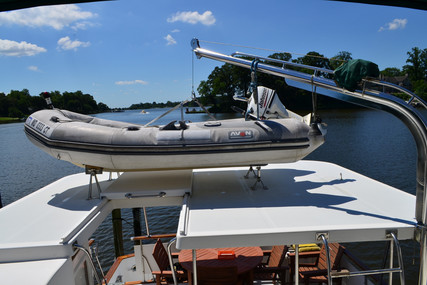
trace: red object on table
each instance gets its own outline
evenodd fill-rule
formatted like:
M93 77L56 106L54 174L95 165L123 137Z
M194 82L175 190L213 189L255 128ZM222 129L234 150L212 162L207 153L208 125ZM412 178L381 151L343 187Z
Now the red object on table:
M196 260L197 266L210 267L218 267L235 266L237 267L238 275L245 274L253 269L262 262L263 256L263 250L259 247L237 247L235 248L220 248L200 249L196 250ZM179 261L183 268L190 272L194 271L193 270L192 255L192 250L182 250L179 255ZM234 259L219 259L218 255L220 251L224 252L225 251L234 251L235 257Z

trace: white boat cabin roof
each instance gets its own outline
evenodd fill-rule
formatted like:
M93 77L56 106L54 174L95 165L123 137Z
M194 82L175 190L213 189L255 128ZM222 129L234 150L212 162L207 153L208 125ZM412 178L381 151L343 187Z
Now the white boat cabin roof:
M252 191L252 187L257 180L252 173L249 179L245 178L248 168L240 168L195 170L193 174L193 192L182 211L177 236L177 247L182 249L197 248L312 243L317 242L316 233L327 233L331 242L348 242L385 240L387 230L397 231L399 239L413 239L416 222L415 217L415 200L414 196L331 163L304 160L294 163L269 165L261 168L261 178L267 190L266 191L259 182Z
M177 247L181 249L198 248L308 243L315 242L316 233L328 233L330 241L345 242L379 240L385 240L387 230L396 231L399 240L412 239L416 228L414 196L331 163L310 161L300 161L295 163L269 165L261 168L261 180L268 189L265 191L259 182L254 190L250 189L256 181L253 174L246 180L247 167L150 172L130 172L122 174L119 178L109 181L107 173L98 176L102 190L102 199L87 200L89 176L82 173L65 177L5 207L0 210L0 227L5 231L0 237L0 275L20 277L24 267L33 271L38 268L38 261L50 264L51 270L45 274L54 274L74 254L73 243L85 245L92 234L113 209L153 206L183 205L177 232ZM95 183L92 192L97 193Z

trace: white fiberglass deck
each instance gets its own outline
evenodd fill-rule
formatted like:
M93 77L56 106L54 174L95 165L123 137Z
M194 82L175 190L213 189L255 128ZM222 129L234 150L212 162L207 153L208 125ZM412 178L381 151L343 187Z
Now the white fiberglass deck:
M157 172L124 173L117 179L109 180L109 173L98 175L98 179L102 190L102 199L95 198L88 200L88 190L89 176L83 173L67 176L5 207L0 210L0 227L4 230L0 236L0 268L1 284L21 284L28 283L28 276L36 276L31 282L35 284L70 284L74 279L72 257L75 253L73 247L74 241L86 247L89 239L96 229L114 208L125 208L140 207L146 203L152 206L181 205L184 193L191 192L191 171ZM142 197L129 199L124 196L128 193ZM160 191L165 192L165 197L152 197ZM97 197L97 186L93 182L93 195Z
M88 192L89 176L83 173L67 176L5 207L0 210L0 226L5 232L0 235L0 262L16 262L68 257L74 254L72 244L77 241L84 245L99 225L114 208L124 208L141 207L146 203L151 206L180 205L185 192L191 192L191 170L179 170L175 171L123 173L118 179L109 180L109 173L97 175L102 191L101 195L103 199L96 198L88 200ZM93 183L93 196L98 196L97 185ZM139 196L138 198L129 199L124 196L128 193ZM164 192L164 197L154 197L160 192Z
M102 199L87 200L89 175L81 174L67 176L5 207L0 210L0 224L5 233L0 236L0 275L8 278L6 283L15 284L24 282L27 275L20 273L38 271L40 283L61 276L73 274L71 257L74 253L73 243L86 244L91 235L113 209L134 207L179 205L183 203L177 235L177 248L195 248L245 246L305 243L315 242L316 232L329 233L329 241L341 242L385 240L387 230L396 230L399 240L413 239L415 227L415 196L406 193L330 163L310 161L300 161L295 163L270 165L262 168L262 180L269 190L263 190L260 184L254 192L250 187L255 183L255 178L244 179L248 167L152 172L126 173L109 182L108 174L98 175L102 190ZM125 198L130 192L132 199Z
M5 231L0 237L0 262L23 261L54 258L63 258L73 253L72 246L76 234L86 226L90 221L98 216L101 209L105 206L107 201L97 199L87 200L89 176L82 173L65 177L1 209L0 214L0 225ZM101 185L105 187L112 182L107 181L108 173L99 177Z
M262 180L268 189L264 191L259 183L255 191L250 188L255 182L253 175L248 179L243 178L249 168L239 168L195 170L193 174L193 191L181 213L177 236L177 247L181 249L216 247L244 246L311 243L316 241L316 233L328 233L330 242L348 242L385 240L387 230L396 230L400 240L413 238L415 226L415 196L409 194L336 165L324 162L308 161L300 161L295 163L270 165L262 168Z

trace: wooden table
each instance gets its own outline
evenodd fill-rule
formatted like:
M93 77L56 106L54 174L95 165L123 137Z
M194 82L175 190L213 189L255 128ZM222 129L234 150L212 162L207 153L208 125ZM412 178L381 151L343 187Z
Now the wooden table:
M244 277L250 279L248 280L253 282L253 269L262 262L263 256L263 250L259 247L237 247L233 248L218 248L200 249L196 250L197 259L196 260L197 266L210 267L218 267L233 266L237 267L238 275L248 275ZM179 255L179 261L183 268L187 270L189 279L191 283L192 277L193 265L192 258L193 260L192 250L182 250ZM218 251L234 251L235 255L235 259L228 260L218 259Z

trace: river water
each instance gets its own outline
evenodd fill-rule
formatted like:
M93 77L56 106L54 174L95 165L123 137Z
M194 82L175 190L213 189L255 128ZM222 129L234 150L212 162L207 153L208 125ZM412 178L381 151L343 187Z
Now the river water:
M331 110L319 112L328 129L326 143L305 159L328 161L342 166L415 195L416 157L416 148L415 143L408 129L397 118L384 112L365 109L352 109L350 110ZM7 205L66 175L82 172L80 168L64 161L59 161L46 154L30 143L25 136L23 123L0 125L0 189L3 205ZM179 209L172 210L161 208L147 208L151 234L156 234L175 231ZM375 242L346 245L355 255L372 268L377 268L382 266L385 247L385 242ZM114 257L113 242L111 232L111 216L100 227L94 235L99 244L100 257L105 271L112 264ZM402 245L406 272L407 284L416 284L418 274L419 250L417 243L410 241L402 241ZM140 110L129 111L117 113L106 113L95 115L102 118L144 124L163 113L166 109L148 109L146 114L141 114ZM132 243L128 240L133 234L131 210L123 210L122 213L126 254L132 251ZM165 124L173 120L179 120L181 115L178 109L160 120L154 124ZM192 121L201 121L209 119L206 114L185 114L184 119ZM398 281L397 273L393 280Z

